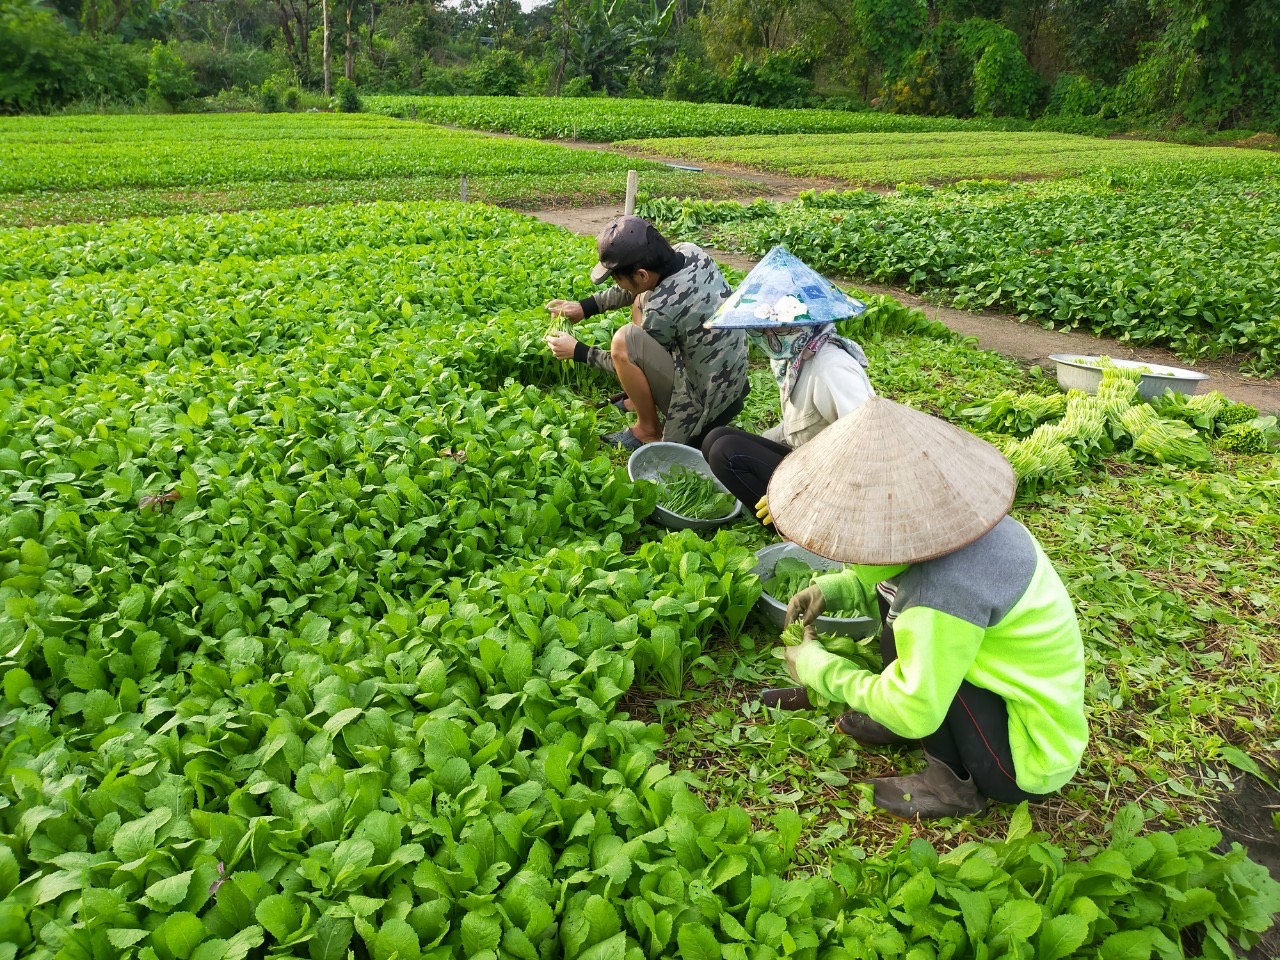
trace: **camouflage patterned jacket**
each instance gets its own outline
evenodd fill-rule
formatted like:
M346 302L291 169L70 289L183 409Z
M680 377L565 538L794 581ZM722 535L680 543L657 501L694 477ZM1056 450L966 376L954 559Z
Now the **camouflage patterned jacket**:
M703 325L732 291L712 258L693 243L678 243L673 248L685 257L684 267L661 280L654 289L640 295L641 328L672 354L674 365L673 391L663 430L664 441L685 443L699 436L716 416L748 393L748 341L743 330L706 330ZM601 312L630 305L634 297L615 285L594 295L595 304ZM591 349L589 363L602 351Z

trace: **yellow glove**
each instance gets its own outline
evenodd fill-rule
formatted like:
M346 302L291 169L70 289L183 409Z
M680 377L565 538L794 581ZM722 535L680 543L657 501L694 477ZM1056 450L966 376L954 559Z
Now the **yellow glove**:
M767 496L762 496L757 503L755 507L755 512L758 519L766 526L773 524L773 519L767 499Z

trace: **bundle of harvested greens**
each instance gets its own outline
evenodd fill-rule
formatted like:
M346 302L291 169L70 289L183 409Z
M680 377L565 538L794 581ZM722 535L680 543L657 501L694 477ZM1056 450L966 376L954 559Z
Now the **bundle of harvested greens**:
M681 466L674 466L663 475L660 482L659 502L662 507L671 512L690 519L707 520L722 519L732 513L735 503L733 496L721 490L712 479L692 469Z

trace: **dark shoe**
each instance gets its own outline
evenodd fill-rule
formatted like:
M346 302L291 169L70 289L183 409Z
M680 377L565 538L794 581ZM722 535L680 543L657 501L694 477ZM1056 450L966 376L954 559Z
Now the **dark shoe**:
M606 444L626 450L634 451L643 446L645 442L638 440L629 428L625 428L619 431L603 435L602 439Z
M766 706L786 710L811 709L811 704L807 688L802 686L782 688L769 688L762 691L760 695L761 702Z
M861 712L851 711L840 716L836 722L837 729L862 744L873 746L898 745L910 742L908 738L899 735Z
M975 814L984 811L987 799L979 793L971 776L961 780L948 765L926 755L927 766L923 772L909 776L872 779L875 805L902 819L927 819Z

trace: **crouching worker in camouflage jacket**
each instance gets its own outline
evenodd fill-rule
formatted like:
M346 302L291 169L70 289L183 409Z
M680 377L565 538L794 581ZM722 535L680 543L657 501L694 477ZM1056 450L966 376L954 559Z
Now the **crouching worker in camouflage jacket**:
M741 410L749 389L747 376L748 350L746 335L742 330L704 330L704 325L731 292L717 265L704 250L690 243L671 244L648 222L632 215L616 218L598 235L599 262L590 275L599 284L612 276L615 286L580 301L551 300L547 310L571 324L604 311L629 306L633 320L616 331L608 351L582 343L565 332L547 334L547 342L556 359L584 363L616 375L626 394L624 409L635 410L636 425L605 436L606 441L629 450L659 439L698 447L710 429L729 423Z

